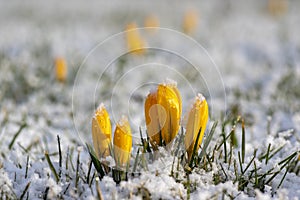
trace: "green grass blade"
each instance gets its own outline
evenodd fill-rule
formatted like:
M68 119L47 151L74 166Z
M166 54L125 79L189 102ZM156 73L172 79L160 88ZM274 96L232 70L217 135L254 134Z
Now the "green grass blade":
M102 165L100 161L98 159L92 147L88 144L86 144L90 155L92 161L95 168L99 174L100 175L100 179L102 179L104 177L105 173L102 167Z
M216 129L218 122L219 121L215 121L213 124L211 129L205 141L201 152L200 153L199 158L199 162L206 153L208 147L212 139Z

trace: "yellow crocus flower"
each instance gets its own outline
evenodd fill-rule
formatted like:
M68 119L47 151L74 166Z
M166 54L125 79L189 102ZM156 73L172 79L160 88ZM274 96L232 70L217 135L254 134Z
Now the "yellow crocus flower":
M278 16L282 15L286 13L288 9L288 1L286 0L268 0L268 10L270 14L274 16Z
M160 142L161 138L165 143L167 145L174 139L178 132L179 128L180 119L181 113L181 97L179 91L176 86L176 84L168 84L159 84L156 91L153 92L148 95L145 102L145 114L148 136L149 134L151 144L156 148L156 145L161 145Z
M195 31L197 27L198 21L198 15L196 11L194 10L190 10L186 12L184 16L183 23L183 31L187 34L193 34Z
M65 82L67 77L67 65L65 59L62 57L57 57L55 60L55 71L56 79L61 82Z
M133 52L134 53L138 55L141 55L145 53L145 48L144 50L145 44L145 43L140 34L135 23L131 23L127 25L126 32L126 37L128 50Z
M185 147L188 155L188 159L190 162L194 148L195 144L196 146L196 152L197 152L202 141L206 127L206 126L208 119L209 112L208 107L208 105L205 99L202 94L198 94L195 100L191 109L188 114L188 118L186 127L185 142ZM199 135L198 143L196 144L197 135L200 130L201 127L200 137Z
M106 109L105 108L104 104L100 104L100 105L97 109L92 120L92 135L94 148L98 159L107 157L110 153L111 137L111 125L109 115Z
M126 167L129 161L131 153L132 143L132 138L130 125L127 118L128 117L122 116L121 120L117 123L116 128L114 133L114 137L113 141L114 145L114 156L117 167L121 168Z

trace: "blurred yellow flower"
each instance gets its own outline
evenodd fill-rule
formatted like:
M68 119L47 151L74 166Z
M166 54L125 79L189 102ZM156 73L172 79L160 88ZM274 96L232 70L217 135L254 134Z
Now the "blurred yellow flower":
M161 145L160 142L161 138L165 143L167 145L174 139L178 132L179 128L180 118L182 110L181 105L181 97L175 83L168 83L166 84L159 84L156 91L153 92L148 95L145 102L145 114L148 136L149 134L151 145L155 144L154 147L155 149L157 145Z
M131 23L127 25L126 32L126 37L128 50L133 52L134 54L141 55L145 53L145 48L144 50L145 44L145 43L140 34L135 23Z
M209 112L208 107L208 105L205 99L202 94L198 94L195 100L191 109L188 114L186 129L185 140L185 146L188 156L188 158L189 162L191 158L193 153L194 147L196 144L196 152L197 152L202 141L206 127L206 126L208 119ZM201 130L197 145L196 142L197 136L200 130L201 128Z
M132 138L130 126L130 125L127 118L128 117L122 116L121 120L117 123L116 128L114 133L114 137L113 141L114 145L114 156L117 167L122 168L126 167L129 161L131 153L132 143Z
M154 15L150 15L146 17L144 23L144 27L148 28L150 29L146 29L152 32L155 32L157 27L159 27L159 22L158 18Z
M270 14L274 16L278 16L282 15L286 13L288 8L288 1L286 0L268 0L268 10Z
M196 30L198 23L198 13L194 10L189 10L185 13L183 21L183 31L187 34L193 34Z
M111 125L109 115L105 108L104 104L100 104L100 105L97 109L92 120L92 135L94 148L98 159L107 157L110 153L111 137Z
M67 77L67 64L64 58L62 57L57 57L55 60L55 71L56 79L61 82L65 82Z

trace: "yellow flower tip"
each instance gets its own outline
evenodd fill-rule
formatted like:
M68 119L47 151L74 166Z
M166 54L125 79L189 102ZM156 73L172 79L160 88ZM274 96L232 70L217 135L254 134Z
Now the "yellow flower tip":
M95 113L92 119L92 136L94 148L98 159L107 157L110 153L111 137L111 125L109 115L104 105L104 104L101 103L100 105L95 112Z
M206 125L208 120L209 110L206 100L202 94L198 94L195 99L191 109L188 114L187 122L186 126L185 145L186 150L188 155L188 159L190 162L194 148L195 144L196 146L196 152L197 152L202 142L202 141L206 127ZM200 130L201 128L201 130L197 145L196 142L197 136Z
M149 30L150 32L154 32L158 29L155 28L159 27L159 22L158 18L154 15L150 15L146 17L144 23L144 27L146 28L150 28L146 30Z
M117 123L116 128L114 133L114 137L113 141L114 145L114 156L117 166L122 168L127 166L128 163L130 158L132 145L132 137L130 125L128 120L126 116L122 116L121 120Z
M279 16L285 14L287 12L288 8L288 0L268 0L268 11L271 15L275 16Z
M126 37L128 50L133 52L133 53L137 55L141 55L145 53L145 43L140 34L135 23L131 23L127 25L126 30Z
M55 58L55 71L56 79L61 82L65 82L67 77L67 64L64 58L62 57L59 57Z
M198 23L198 13L194 10L189 10L185 13L183 21L183 31L187 34L193 34L195 31L197 27Z

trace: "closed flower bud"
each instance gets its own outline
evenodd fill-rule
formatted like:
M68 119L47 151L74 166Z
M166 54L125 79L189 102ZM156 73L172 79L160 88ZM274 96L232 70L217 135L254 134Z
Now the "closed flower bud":
M188 114L187 122L186 127L185 142L185 146L188 156L188 158L189 162L191 158L194 150L194 146L196 145L196 152L197 152L202 141L206 127L207 122L209 113L208 109L208 105L204 97L200 94L199 93L197 97L196 97L192 107ZM197 145L196 142L197 136L200 130L201 129Z
M61 57L57 57L55 60L55 71L56 79L61 82L65 82L67 78L67 65L65 59Z
M132 138L130 126L130 125L127 118L128 117L122 116L121 120L117 123L116 128L114 133L114 137L113 141L114 145L114 156L117 167L121 168L126 167L129 161L131 153L132 143Z
M186 12L183 20L183 31L187 34L193 34L195 31L197 27L198 21L198 15L196 11L194 10L190 10Z
M275 16L279 16L283 15L287 12L288 8L288 0L268 0L268 10L271 15Z
M135 23L131 23L127 25L126 32L126 37L128 50L133 52L134 53L138 55L141 55L145 53L145 48L144 50L145 43L140 34Z
M174 139L178 132L179 128L180 119L181 113L181 97L179 92L176 86L176 84L172 83L162 84L158 85L157 90L149 94L145 102L145 115L148 135L149 135L152 146L161 145L160 141L163 140L167 146L170 142ZM156 145L152 144L156 143Z
M107 157L110 153L111 137L111 125L109 116L103 104L100 104L100 105L97 109L92 120L92 135L94 148L98 159Z

